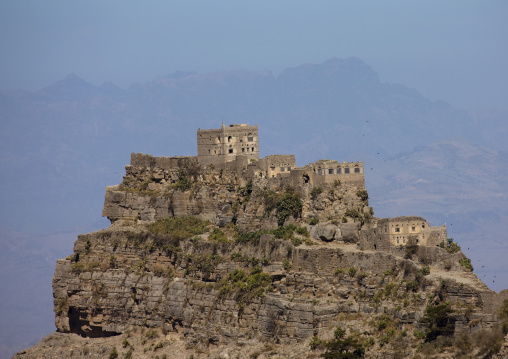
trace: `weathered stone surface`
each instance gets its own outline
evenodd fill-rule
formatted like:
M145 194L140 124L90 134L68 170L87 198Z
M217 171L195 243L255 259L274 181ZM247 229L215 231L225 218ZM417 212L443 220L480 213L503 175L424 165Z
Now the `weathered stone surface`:
M339 164L333 161L320 161L316 166L297 169L289 176L266 177L254 170L259 167L239 161L219 168L201 167L194 158L155 158L138 154L134 156L121 185L107 188L103 214L112 220L110 229L78 236L72 255L57 261L53 285L55 324L59 332L46 338L34 349L17 354L19 358L107 357L115 347L123 357L149 357L167 355L178 358L276 357L308 358L317 356L325 350L312 351L308 344L311 336L330 339L336 326L347 327L348 333L372 338L369 357L390 357L398 344L380 341L393 340L378 324L386 320L392 333L407 346L407 357L414 355L417 345L412 332L425 329L421 319L425 316L427 305L450 304L456 333L467 333L491 328L499 321L498 312L508 292L494 293L458 263L465 256L461 253L451 254L439 247L420 247L410 253L403 247L393 247L379 230L377 219L367 216L371 212L362 196L363 174L353 181L341 183L307 171L320 171ZM160 218L194 216L210 222L209 232L183 239L175 239L172 234L158 235L148 232L146 225ZM235 241L236 233L275 229L282 221L299 229L289 237L285 231L279 238L265 232L251 240ZM282 218L286 196L294 196L301 205L301 211ZM147 346L146 330L155 330L161 337ZM225 239L213 239L213 229L221 229L228 233ZM124 340L132 340L136 347L125 345ZM308 225L316 216L319 224Z
M329 242L336 239L338 236L340 239L340 231L337 226L330 224L318 224L314 226L313 226L310 233L314 238L317 238L324 241Z

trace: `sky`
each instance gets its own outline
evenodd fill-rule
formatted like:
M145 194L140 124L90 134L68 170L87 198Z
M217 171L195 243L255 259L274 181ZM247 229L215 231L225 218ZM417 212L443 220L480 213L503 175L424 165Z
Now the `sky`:
M276 75L285 68L308 63L321 63L334 56L341 58L358 57L372 67L384 82L403 84L416 89L432 100L442 99L461 109L507 109L508 87L508 4L507 0L477 1L335 0L307 1L285 0L272 1L204 0L195 1L63 0L0 0L0 89L39 90L73 73L96 86L108 81L124 88L135 82L148 82L159 76L182 70L205 72L237 70L270 70Z

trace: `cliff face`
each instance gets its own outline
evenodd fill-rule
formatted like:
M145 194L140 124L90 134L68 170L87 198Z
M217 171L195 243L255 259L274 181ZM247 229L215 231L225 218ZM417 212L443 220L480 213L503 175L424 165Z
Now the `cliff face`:
M378 220L372 216L363 182L323 181L304 168L295 176L262 177L246 168L202 168L190 158L170 167L157 166L150 160L126 167L123 184L107 188L103 214L112 220L111 228L79 236L74 247L74 254L57 262L53 286L57 331L68 335L55 334L32 350L20 353L18 357L66 357L74 344L73 356L102 357L115 351L127 357L190 357L259 357L316 357L330 349L323 340L332 340L335 327L341 327L360 344L368 357L411 357L423 348L423 341L434 342L436 338L465 338L475 345L471 352L480 353L487 344L478 344L475 334L498 338L499 309L508 293L495 294L467 269L467 260L461 252L444 248L416 246L394 247L376 237ZM448 342L449 352L458 351L459 346ZM72 334L93 338L84 343Z

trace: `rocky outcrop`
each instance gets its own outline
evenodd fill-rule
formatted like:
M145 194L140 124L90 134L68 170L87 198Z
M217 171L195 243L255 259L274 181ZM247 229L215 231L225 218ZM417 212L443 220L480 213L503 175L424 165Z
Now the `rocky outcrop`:
M413 356L434 325L434 309L446 325L446 336L472 335L495 330L501 319L499 309L508 302L508 291L498 294L488 289L467 267L467 258L459 251L420 246L394 247L379 233L377 220L368 206L365 189L349 184L320 182L320 187L306 181L298 183L285 176L270 178L250 176L239 169L201 167L192 161L183 161L176 167L158 167L156 161L139 155L134 166L127 166L123 184L107 188L103 214L113 221L109 229L78 236L72 255L57 261L53 286L57 330L61 333L50 336L34 351L19 353L19 358L70 356L71 350L50 344L54 341L81 349L71 351L74 357L117 355L145 357L151 352L160 357L204 357L229 358L234 347L240 357L283 357L289 353L296 358L316 357L325 350L325 341L333 338L335 328L339 326L358 339L369 357ZM76 335L89 339L84 344Z

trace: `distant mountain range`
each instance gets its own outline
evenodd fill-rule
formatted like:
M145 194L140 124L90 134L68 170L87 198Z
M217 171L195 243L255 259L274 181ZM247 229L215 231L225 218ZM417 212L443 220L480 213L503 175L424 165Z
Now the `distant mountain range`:
M0 194L3 205L0 209L1 244L10 248L2 257L1 271L9 273L22 264L26 270L23 275L2 276L2 284L17 289L10 281L33 277L42 264L50 274L54 267L46 268L60 253L70 253L75 233L91 231L109 225L100 215L106 186L120 182L132 151L162 156L196 155L196 129L201 128L217 128L222 122L259 124L261 155L292 153L300 166L323 157L343 161L363 161L366 171L366 184L376 215L384 217L407 214L425 216L434 226L447 222L449 236L455 238L472 259L477 273L494 289L508 288L508 279L496 275L508 269L502 254L507 253L508 213L508 159L506 142L508 113L496 110L471 113L453 108L444 101L429 101L416 90L397 84L383 83L369 66L357 58L340 59L333 58L321 64L307 64L284 70L278 77L267 71L261 72L238 71L200 74L193 72L178 72L123 89L109 83L94 87L74 74L40 91L0 91L0 152ZM39 237L53 238L60 233L69 233L68 244L61 240L40 243ZM51 298L40 299L29 296L18 301L45 303L49 309ZM49 288L51 276L47 273L39 287ZM13 309L2 306L0 318L6 318ZM51 330L53 325L45 323L40 330ZM20 264L15 258L25 258ZM52 259L41 262L40 257Z

